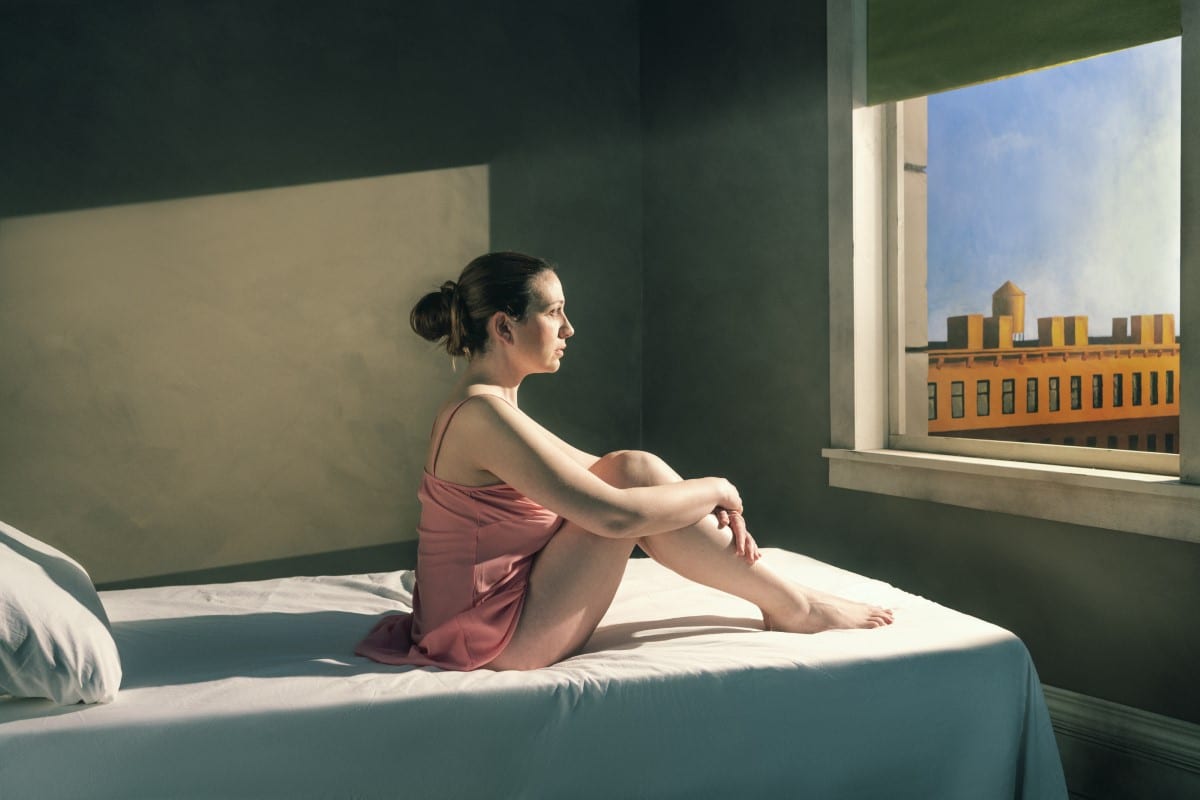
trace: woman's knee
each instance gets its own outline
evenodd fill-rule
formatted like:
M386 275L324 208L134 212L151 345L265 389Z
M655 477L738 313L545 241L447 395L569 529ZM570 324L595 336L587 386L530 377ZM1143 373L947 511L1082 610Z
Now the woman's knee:
M609 483L623 488L658 485L679 480L675 472L660 458L652 453L640 450L620 450L606 454L592 469Z

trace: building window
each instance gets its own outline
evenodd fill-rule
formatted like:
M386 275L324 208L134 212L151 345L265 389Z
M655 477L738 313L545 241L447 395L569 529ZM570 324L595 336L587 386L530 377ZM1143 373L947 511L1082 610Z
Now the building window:
M1166 373L1166 403L1170 404L1175 402L1175 374L1173 370L1168 370Z
M1013 414L1015 411L1015 379L1003 379L1002 384L1002 414Z
M964 418L964 383L961 381L954 381L951 385L951 402L952 406L951 410L953 418Z
M933 382L928 382L928 420L933 420L937 419L937 384Z
M1060 410L1059 389L1060 379L1057 377L1051 377L1049 380L1049 411L1056 412Z
M1103 376L1097 374L1092 376L1092 408L1101 408L1103 405Z
M1128 435L1128 450L1137 450L1139 447L1139 439L1138 435Z
M1165 452L1170 453L1175 452L1175 438L1173 433L1166 433L1165 436L1164 448Z
M1075 446L1075 438L1071 436L1064 437L1064 445L1071 446Z
M1157 434L1148 434L1147 439L1147 451L1153 452L1157 450Z
M1038 378L1027 378L1026 406L1027 413L1034 413L1038 411Z
M1088 436L1086 439L1086 446L1091 447L1095 447L1097 444L1097 436Z
M1117 373L1113 375L1113 407L1119 407L1123 406L1123 374Z
M1159 401L1159 374L1156 370L1150 373L1150 405L1157 405Z
M1070 406L1072 410L1077 410L1081 409L1081 376L1070 376Z
M990 413L990 381L986 380L980 380L976 382L977 386L977 416L988 416Z
M1142 373L1138 372L1131 373L1131 404L1139 407L1142 403Z
M1118 437L1114 435L1109 435L1107 438L1107 449L1117 449L1119 446L1118 441Z

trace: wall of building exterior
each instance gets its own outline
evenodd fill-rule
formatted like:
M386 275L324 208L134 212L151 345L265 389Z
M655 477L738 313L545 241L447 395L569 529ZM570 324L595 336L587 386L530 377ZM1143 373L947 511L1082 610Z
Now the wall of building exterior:
M1193 677L1200 665L1200 548L1186 543L828 488L821 448L828 444L827 168L824 4L718 2L703 4L658 0L643 4L643 98L646 130L645 442L690 475L723 474L740 486L752 531L766 544L784 546L878 578L1012 629L1026 641L1045 683L1200 723L1200 694Z
M1039 442L1047 438L1060 445L1063 441L1056 428L1094 422L1088 435L1098 436L1102 447L1108 434L1137 432L1136 420L1153 421L1154 429L1145 432L1157 434L1160 453L1164 442L1161 417L1175 417L1173 433L1177 440L1179 405L1179 347L1135 347L1123 345L1091 345L1065 349L1033 348L969 352L941 351L929 354L928 384L936 386L937 416L928 420L928 429L931 434L969 435L980 429L1009 429L1009 440ZM979 383L984 382L988 399L986 414L979 414ZM1004 381L1012 381L1012 404L1004 405ZM961 389L961 416L956 417L955 388ZM1035 381L1036 402L1029 405L1029 381ZM1095 404L1094 381L1099 378L1099 405ZM1078 397L1073 396L1072 379L1078 379ZM1052 388L1057 379L1057 408Z
M598 450L637 444L640 423L641 221L637 3L571 4L526 0L516 9L480 0L419 4L386 1L210 3L116 1L97 4L6 3L0 11L0 238L12 245L0 262L0 292L19 307L0 306L0 518L77 556L101 583L161 576L205 579L388 568L410 555L417 510L415 482L434 409L454 377L447 359L406 330L408 310L419 295L458 273L466 253L486 247L530 251L559 262L578 335L558 376L529 380L521 399L530 412L583 447ZM46 252L31 262L16 235L37 223L53 244L57 223L81 219L125 248L68 263ZM410 187L397 196L309 195L357 179ZM469 187L444 194L445 177L465 171ZM231 228L239 231L240 252L220 257ZM152 249L126 249L130 239L153 243ZM211 255L200 264L187 262L198 249Z

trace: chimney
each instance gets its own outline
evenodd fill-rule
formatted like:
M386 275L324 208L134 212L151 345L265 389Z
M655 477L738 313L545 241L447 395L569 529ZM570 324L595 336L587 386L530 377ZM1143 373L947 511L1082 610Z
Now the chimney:
M1083 346L1089 344L1088 335L1088 318L1085 316L1067 316L1064 321L1064 341L1067 346Z
M983 320L983 345L985 349L1013 349L1013 328L1014 324L1012 315L1004 315L989 317Z
M1062 347L1065 341L1064 328L1064 318L1060 316L1038 318L1038 344L1042 347Z
M1129 341L1128 324L1129 320L1123 316L1118 318L1112 318L1112 343L1117 344L1124 343Z
M1139 314L1130 317L1131 325L1131 334L1130 341L1135 344L1144 345L1154 344L1155 333L1154 316L1147 314Z
M983 348L983 314L971 314L951 317L947 318L947 346L951 349L959 349L978 350Z

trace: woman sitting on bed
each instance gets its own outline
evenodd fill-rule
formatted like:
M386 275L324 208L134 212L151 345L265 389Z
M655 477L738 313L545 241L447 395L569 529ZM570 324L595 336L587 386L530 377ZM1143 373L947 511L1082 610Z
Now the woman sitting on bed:
M423 297L410 313L413 330L430 341L444 341L450 356L467 356L466 370L437 416L421 484L417 579L412 613L385 617L356 649L357 653L385 663L439 666L450 669L529 669L551 665L582 648L611 604L634 545L680 575L750 601L761 608L765 629L809 633L834 628L871 628L891 623L891 611L838 598L786 581L761 562L758 547L747 530L737 489L724 478L683 479L658 457L642 451L618 451L598 457L572 447L519 410L518 390L526 375L557 372L573 331L566 315L563 288L550 263L518 253L494 253L474 259L458 279Z

